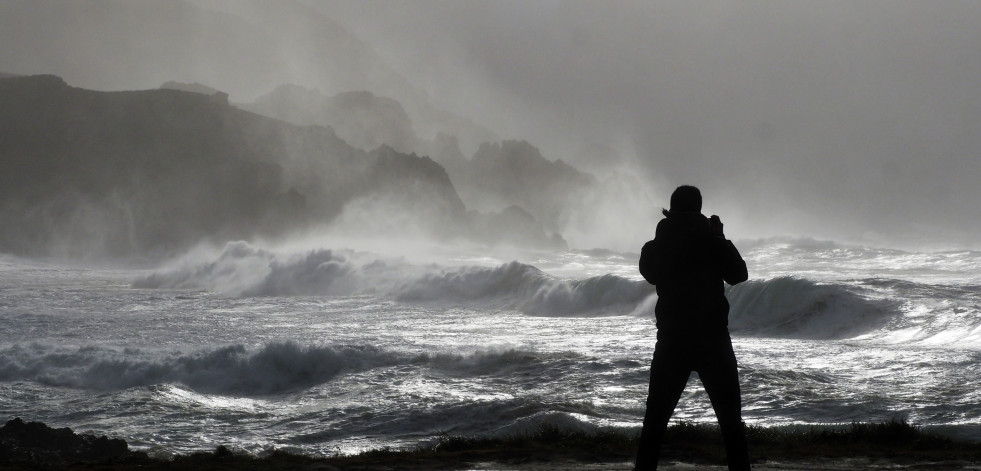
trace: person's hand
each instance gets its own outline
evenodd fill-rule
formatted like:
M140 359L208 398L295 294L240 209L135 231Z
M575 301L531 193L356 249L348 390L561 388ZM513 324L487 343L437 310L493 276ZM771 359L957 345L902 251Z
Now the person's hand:
M716 215L712 215L709 219L709 224L710 232L714 235L723 236L723 224L720 218Z

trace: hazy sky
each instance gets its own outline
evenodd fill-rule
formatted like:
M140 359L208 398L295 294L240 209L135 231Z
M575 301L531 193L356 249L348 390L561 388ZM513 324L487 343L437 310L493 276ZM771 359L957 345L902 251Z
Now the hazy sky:
M750 234L787 233L897 243L953 242L974 245L981 218L981 94L981 1L820 1L693 2L689 1L357 1L317 2L323 10L373 45L387 60L446 107L472 117L511 137L529 137L553 160L573 152L586 141L609 145L641 163L652 184L662 192L689 181L704 188L707 209L730 215L730 225Z
M981 224L981 68L981 1L633 1L302 0L355 34L437 104L496 130L503 138L528 139L549 159L571 159L587 143L613 147L640 169L636 172L667 205L668 194L677 184L690 183L702 187L707 211L721 214L730 232L750 237L789 234L890 245L980 246ZM31 55L35 39L18 42L23 51L0 53L0 71L12 72L2 58L31 59L31 71L46 70L46 59L66 28L102 28L114 44L126 45L126 35L98 22L99 14L80 24L76 15L48 16L39 32L25 26L24 37L47 37L45 57ZM249 68L289 67L291 80L302 81L303 70L319 70L294 61L302 53L262 49L269 39L247 32L242 37L263 54L233 62L239 86L257 77ZM182 68L181 51L167 50L166 60L146 56L156 67L115 66L112 83L124 83L129 68L144 74L139 83L162 83L168 70ZM91 48L87 53L55 58L86 69L88 84L113 65L113 55ZM281 44L304 45L302 28L284 28L290 21L278 17L276 26L262 34L294 36ZM200 43L230 47L241 40L203 36ZM228 87L213 75L204 74L202 81L217 88ZM251 83L256 96L280 84ZM147 30L165 34L154 18L146 18ZM194 70L210 73L211 61L197 60ZM221 0L193 0L199 4L221 5ZM4 26L35 24L7 19ZM218 17L207 19L219 26L228 22ZM74 1L76 12L90 3ZM59 2L47 2L45 8L60 8ZM51 71L67 70L52 62Z

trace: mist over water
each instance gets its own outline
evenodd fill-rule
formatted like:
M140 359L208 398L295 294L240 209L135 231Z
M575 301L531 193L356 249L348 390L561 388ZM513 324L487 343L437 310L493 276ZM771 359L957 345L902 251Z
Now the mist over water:
M601 6L581 1L461 3L432 0L409 2L251 2L53 2L5 1L0 70L14 74L55 73L76 86L101 90L154 88L167 81L204 84L229 93L233 103L249 104L284 84L295 84L341 102L348 92L368 91L380 100L396 99L412 124L360 135L361 142L375 145L382 134L396 150L428 155L449 167L419 141L435 141L439 134L457 137L463 158L471 158L482 143L508 139L527 140L549 161L563 160L602 179L602 169L617 168L638 178L650 197L639 197L635 184L621 185L624 194L654 204L680 183L693 183L706 191L708 209L723 216L733 233L754 237L790 234L879 246L941 248L974 247L979 218L976 180L981 173L976 153L981 101L972 82L981 68L976 27L981 11L973 2L945 2L941 7L905 1L835 2L818 6L753 1L739 7L698 2L618 2ZM650 218L637 206L604 205L609 221L639 221L626 229L637 237ZM616 243L626 251L627 241L612 241L607 231L594 237L568 236L581 248ZM398 110L357 115L376 124L400 119ZM593 200L601 200L612 189L606 185Z
M970 2L747 3L538 1L534 2L169 0L160 2L13 0L0 3L0 400L0 420L15 416L125 437L132 446L162 455L228 445L260 455L276 448L319 455L428 442L440 434L500 436L548 425L575 430L638 430L644 409L657 294L637 273L638 255L679 183L702 188L705 214L718 214L749 265L750 281L726 289L748 423L762 425L834 424L897 418L979 440L978 349L981 344L981 255L978 251L981 101L974 85L981 69L981 7ZM714 422L708 399L692 380L674 420Z
M641 169L645 178L663 194L681 182L690 182L714 195L714 209L747 235L791 234L882 245L947 247L972 244L978 210L966 202L978 199L974 183L981 171L976 158L979 99L971 78L979 71L978 34L970 25L981 16L981 9L969 2L950 2L937 9L914 2L835 2L807 5L754 1L737 6L700 2L618 2L601 6L577 1L459 5L433 0L385 8L364 8L345 2L327 2L320 7L372 41L386 58L400 64L408 76L427 77L435 96L455 93L449 104L482 110L486 121L509 134L532 132L547 154L575 155L586 142L612 147ZM440 78L465 76L467 80L433 79L433 69Z

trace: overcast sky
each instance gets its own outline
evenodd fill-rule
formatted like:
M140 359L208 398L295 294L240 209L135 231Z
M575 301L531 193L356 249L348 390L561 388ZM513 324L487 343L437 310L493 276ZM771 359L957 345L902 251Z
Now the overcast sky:
M731 225L748 234L793 233L871 242L974 245L981 215L981 79L981 2L879 1L632 2L612 1L356 1L321 1L320 8L375 47L381 55L444 106L477 119L509 137L529 137L553 160L573 152L587 141L612 146L641 164L652 184L664 191L687 181L703 187L707 209L730 215Z
M731 233L748 237L789 234L884 245L981 246L976 235L981 231L981 32L981 1L732 1L382 0L297 0L312 6L360 38L438 105L492 128L504 138L526 139L541 149L546 158L570 160L586 144L614 147L665 202L673 187L687 182L702 187L707 212L719 212ZM46 56L33 56L30 50L2 53L23 63L31 57L30 71L50 70L45 61L54 56L50 71L57 73L68 63L87 75L65 78L76 85L98 84L99 72L115 83L127 83L126 70L141 71L140 87L182 77L179 51L167 50L166 61L157 58L153 70L131 64L113 64L113 53L51 54L65 28L97 28L116 44L128 44L112 24L98 25L98 14L81 24L76 17L48 16L41 32L31 22L6 19L6 28L27 25L18 48L29 49L45 37ZM289 64L296 51L280 51L279 60L239 58L233 73L240 83L260 77L248 73L249 67L289 67L291 80L300 82L308 64ZM225 88L208 67L214 63L201 59L193 64L208 85ZM293 44L303 44L303 28L283 28L281 17L272 34L292 35ZM243 40L256 42L247 50L260 50L269 40L247 33ZM258 83L248 100L280 84ZM167 34L153 17L145 19L149 30ZM92 3L74 1L76 13ZM191 0L201 4L220 5L220 0ZM226 44L205 36L201 44ZM47 2L45 8L61 8L59 2ZM277 53L262 49L263 59Z

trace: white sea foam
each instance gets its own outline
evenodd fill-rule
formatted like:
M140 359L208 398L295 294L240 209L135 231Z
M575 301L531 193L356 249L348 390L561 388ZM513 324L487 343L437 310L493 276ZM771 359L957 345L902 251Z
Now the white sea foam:
M352 295L369 294L387 296L400 301L414 302L477 303L484 307L494 309L513 309L529 314L554 316L628 314L653 295L655 289L646 283L612 275L602 275L579 280L556 278L528 264L512 262L497 266L460 266L414 265L401 260L384 260L371 255L347 251L315 250L303 253L282 254L258 248L244 242L232 242L211 260L189 257L155 273L136 280L133 286L145 288L188 289L210 290L229 296Z
M818 280L831 280L844 281L872 277L879 277L936 283L976 284L981 283L981 251L936 251L912 252L894 249L852 246L833 242L794 238L778 238L758 241L740 241L736 244L740 249L750 268L751 276L762 278L774 278L782 276L795 276Z
M128 285L137 273L73 267L8 258L0 259L0 303L6 336L0 336L0 408L54 424L77 425L125 437L134 448L192 452L224 443L256 451L269 447L324 454L386 446L412 446L442 433L472 436L506 434L548 426L574 430L596 426L635 427L641 420L655 333L651 316L656 296L636 275L636 255L574 252L559 255L491 254L478 250L453 256L412 259L335 249L271 249L240 242L214 251L200 250ZM762 425L886 420L901 410L911 423L977 432L979 395L971 380L978 376L981 292L976 271L981 254L969 252L923 254L788 241L777 247L762 245L744 250L753 280L729 289L747 422ZM675 418L698 422L715 421L704 391L693 384L683 393ZM608 312L636 315L598 317Z
M337 296L370 295L401 302L485 310L512 310L542 316L652 315L657 298L654 287L642 281L609 274L576 279L554 276L528 264L514 261L495 265L462 265L412 264L400 258L384 258L370 253L324 249L295 252L269 251L244 242L233 242L211 256L190 255L134 282L139 288L204 290L235 298L259 296ZM908 302L912 298L947 299L976 297L970 285L937 285L884 278L840 280L823 276L816 267L828 267L838 256L855 269L873 263L873 273L886 273L886 265L903 260L940 257L957 266L975 266L975 253L913 254L892 250L843 248L831 243L799 246L786 244L751 250L756 263L785 259L790 254L809 258L793 262L810 268L806 273L819 277L815 280L793 276L756 279L726 289L731 304L730 327L734 334L764 337L824 339L854 338L891 325L899 341L978 338L979 325L956 321L956 314L965 312L964 306L947 309L950 319L941 321L942 331L926 321L889 323L898 316L916 317ZM944 316L944 307L932 305L925 309L933 315ZM926 273L927 269L906 268L909 272Z
M409 281L399 288L398 299L406 301L435 301L444 300L489 302L499 307L515 309L525 313L538 315L619 314L629 313L654 293L653 287L644 282L630 280L613 275L605 275L579 280L558 279L530 265L512 262L496 267L469 267L441 269L437 272L429 273Z
M356 294L362 288L349 280L356 275L356 266L349 258L349 254L327 250L317 250L299 254L278 254L240 241L228 243L220 253L210 259L199 254L190 255L173 263L167 268L136 280L135 287L153 288L210 290L230 297L246 296L298 295L311 294Z

